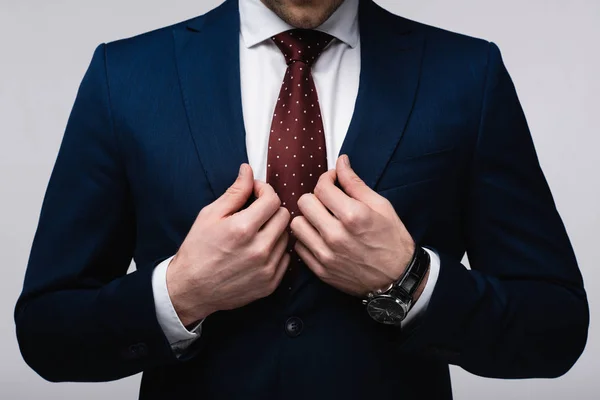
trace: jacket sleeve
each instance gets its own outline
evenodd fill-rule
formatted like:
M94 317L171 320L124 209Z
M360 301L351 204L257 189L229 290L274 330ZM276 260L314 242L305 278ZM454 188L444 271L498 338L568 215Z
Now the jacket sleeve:
M152 267L126 274L135 248L135 215L115 132L113 128L105 60L105 43L96 48L87 71L80 85L48 184L29 257L23 289L17 301L14 312L17 338L23 358L32 369L48 381L103 381L119 379L159 365L185 361L195 353L191 350L182 358L176 358L156 319L151 281Z
M486 78L479 129L471 166L464 215L463 234L471 270L463 266L457 256L438 251L441 261L440 273L426 313L414 329L398 336L400 350L433 356L480 376L498 378L553 378L566 373L581 355L587 340L589 320L589 308L580 271L569 239L540 166L526 120L511 79L503 63L498 47L490 42Z

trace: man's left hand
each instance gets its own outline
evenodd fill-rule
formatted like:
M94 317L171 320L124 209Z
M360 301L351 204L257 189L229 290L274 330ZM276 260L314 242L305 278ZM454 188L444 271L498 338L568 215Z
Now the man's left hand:
M290 226L297 239L294 249L310 269L323 281L350 295L365 297L369 292L386 288L393 282L399 279L408 265L415 250L415 242L396 213L392 205L387 199L371 189L351 168L347 155L342 155L337 159L336 168L321 174L313 193L305 193L298 200L298 207L303 215L293 218ZM336 178L344 190L334 185Z

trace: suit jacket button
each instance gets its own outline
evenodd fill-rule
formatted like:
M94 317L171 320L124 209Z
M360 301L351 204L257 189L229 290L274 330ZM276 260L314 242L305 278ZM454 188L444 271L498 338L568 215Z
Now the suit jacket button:
M285 324L285 333L290 337L296 337L300 335L303 329L303 322L300 318L296 317L291 317L289 318L288 318Z

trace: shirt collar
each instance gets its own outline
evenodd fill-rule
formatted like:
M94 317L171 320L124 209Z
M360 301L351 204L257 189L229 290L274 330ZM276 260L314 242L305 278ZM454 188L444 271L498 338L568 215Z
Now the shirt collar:
M245 46L249 48L280 33L295 28L278 17L278 16L259 0L239 0L240 25L240 29ZM322 24L315 29L329 34L333 36L353 48L357 45L359 40L358 17L358 6L359 0L345 0L331 16Z

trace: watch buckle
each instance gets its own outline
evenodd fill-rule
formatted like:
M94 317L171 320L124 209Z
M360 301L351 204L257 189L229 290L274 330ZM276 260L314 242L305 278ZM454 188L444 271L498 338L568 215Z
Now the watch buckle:
M375 292L376 295L380 295L388 292L393 288L396 283L397 282L393 282L385 289L377 289Z

